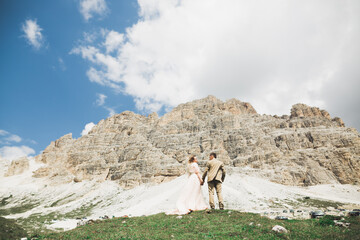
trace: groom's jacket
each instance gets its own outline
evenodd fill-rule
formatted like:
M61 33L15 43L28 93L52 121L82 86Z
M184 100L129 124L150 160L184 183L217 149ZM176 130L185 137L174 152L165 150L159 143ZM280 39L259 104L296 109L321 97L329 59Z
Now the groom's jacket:
M203 181L205 180L206 176L207 175L208 175L208 179L207 182L209 182L215 180L222 182L224 181L226 172L225 173L224 163L214 158L213 160L209 160L206 165L206 167L202 177Z

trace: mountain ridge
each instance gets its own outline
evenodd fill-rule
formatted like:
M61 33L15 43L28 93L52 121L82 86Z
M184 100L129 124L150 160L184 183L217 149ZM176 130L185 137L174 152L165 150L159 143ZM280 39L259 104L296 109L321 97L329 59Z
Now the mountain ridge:
M207 97L179 105L170 112L161 117L155 113L145 116L127 111L102 120L91 129L88 134L74 140L71 133L63 136L50 144L42 153L35 157L36 161L45 165L34 172L33 177L49 179L53 185L69 182L95 179L99 181L112 180L118 182L121 187L132 188L145 183L159 183L169 181L185 173L185 163L190 154L198 155L200 167L204 166L210 152L216 152L229 170L247 166L257 170L255 174L281 184L302 186L331 183L359 184L360 174L360 137L356 129L346 127L340 117L331 118L327 111L301 104L293 105L289 115L278 116L262 115L258 114L251 104L235 99L231 99L224 102L211 95Z

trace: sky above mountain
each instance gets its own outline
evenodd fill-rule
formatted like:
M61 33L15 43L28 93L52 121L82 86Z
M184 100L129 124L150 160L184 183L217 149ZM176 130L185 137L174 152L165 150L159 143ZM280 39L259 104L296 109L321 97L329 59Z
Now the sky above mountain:
M51 142L70 132L77 138L89 131L97 122L114 114L129 110L145 115L155 111L161 115L180 103L213 95L223 100L234 98L251 103L260 114L289 114L292 104L303 103L325 109L334 117L340 116L347 125L360 129L360 111L358 111L360 82L360 71L358 65L360 61L360 2L356 0L221 0L69 0L53 1L1 0L0 8L0 156L11 159L24 155L37 155Z

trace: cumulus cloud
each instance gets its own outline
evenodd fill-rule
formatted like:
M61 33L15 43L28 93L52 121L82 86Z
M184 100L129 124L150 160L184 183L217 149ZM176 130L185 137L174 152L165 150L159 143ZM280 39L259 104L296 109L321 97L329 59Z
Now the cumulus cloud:
M0 154L2 158L9 160L13 160L24 156L28 156L32 154L35 154L35 150L27 146L23 145L21 146L5 146L0 148Z
M110 87L133 97L138 109L145 112L158 111L163 108L168 109L178 104L212 94L224 100L234 97L252 103L259 113L276 114L289 114L291 105L300 102L327 109L333 115L344 116L345 123L349 122L360 123L360 116L352 114L359 102L358 86L359 70L356 65L359 61L359 22L360 2L355 0L342 1L334 0L305 1L229 0L220 1L204 0L138 0L139 8L139 21L122 33L107 31L101 44L85 44L73 49L72 53L79 54L91 64L87 74L90 80L99 84Z
M33 19L28 19L22 25L22 31L24 32L24 36L27 40L29 44L33 47L38 50L39 49L43 46L44 42L44 38L41 32L42 30L42 28L37 24L37 20L36 19L32 20Z
M88 42L86 43L91 43L95 40L97 35L96 32L84 32L83 35L83 41Z
M110 31L107 35L106 33L106 38L104 44L106 48L106 53L110 53L117 49L119 49L122 44L124 39L123 34L121 34L115 31Z
M88 123L86 124L84 129L82 130L81 135L82 136L87 135L95 125L93 122Z
M108 10L105 0L81 0L80 3L80 12L86 21L87 21L95 15L104 16Z

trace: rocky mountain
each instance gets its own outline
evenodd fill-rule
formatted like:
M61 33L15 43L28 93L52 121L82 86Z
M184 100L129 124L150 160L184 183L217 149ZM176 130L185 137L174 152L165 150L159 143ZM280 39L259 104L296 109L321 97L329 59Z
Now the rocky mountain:
M51 143L35 160L45 165L34 172L33 177L49 179L52 184L72 182L95 179L99 181L110 180L116 181L122 188L131 188L146 183L158 183L171 180L185 173L185 165L190 154L198 155L200 166L204 166L210 152L216 152L220 160L224 162L230 172L247 171L277 183L302 186L330 183L352 184L360 185L360 136L356 129L346 127L340 117L331 118L327 111L301 104L294 105L291 110L291 115L277 116L261 115L248 103L233 99L224 102L212 96L180 105L160 118L155 112L146 117L127 111L100 121L88 134L77 139L73 139L70 133ZM11 165L19 165L26 167L26 163L22 160ZM14 167L10 167L7 175L16 174Z

